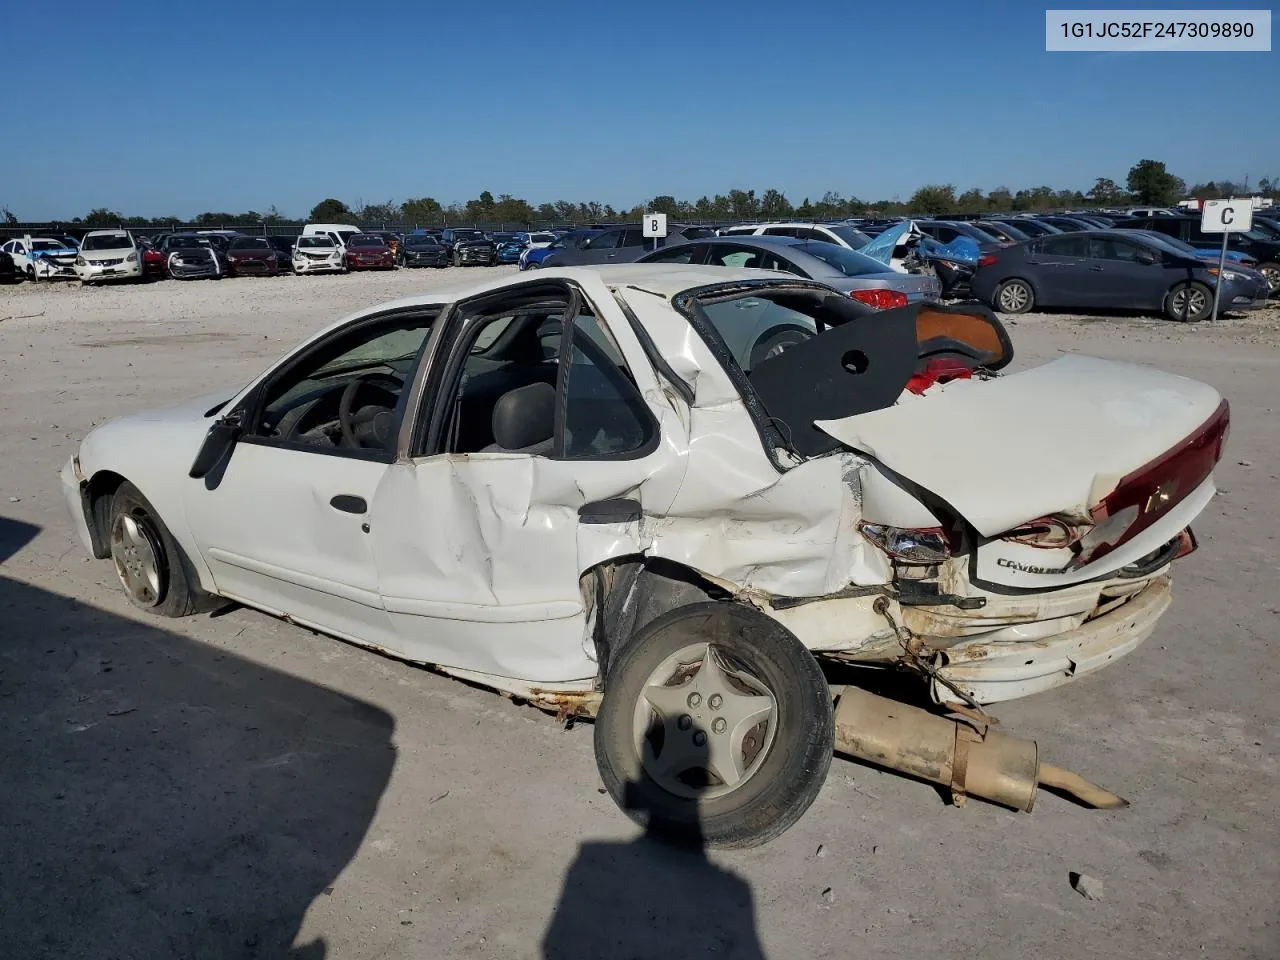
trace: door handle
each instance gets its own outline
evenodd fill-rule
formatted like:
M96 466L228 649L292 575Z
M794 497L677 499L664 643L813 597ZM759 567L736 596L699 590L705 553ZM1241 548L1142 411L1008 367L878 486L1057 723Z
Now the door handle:
M1094 272L1101 272L1105 269L1101 266L1097 265L1092 265L1089 269Z
M339 494L331 498L330 506L339 511L358 515L366 513L368 508L366 500L362 497L345 494Z
M586 503L578 509L579 522L586 524L602 524L635 522L641 520L642 506L636 499L616 498Z

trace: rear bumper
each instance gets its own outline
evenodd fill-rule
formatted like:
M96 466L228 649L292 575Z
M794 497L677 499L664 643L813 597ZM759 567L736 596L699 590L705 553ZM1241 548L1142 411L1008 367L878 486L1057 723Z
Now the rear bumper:
M1050 636L1024 640L1006 639L992 641L980 636L959 643L945 651L946 665L939 670L940 675L980 703L990 703L1022 697L1057 687L1104 666L1130 652L1149 637L1171 601L1171 582L1167 575L1158 578L1108 612L1067 631ZM937 701L954 700L956 695L936 679L932 684L932 694Z

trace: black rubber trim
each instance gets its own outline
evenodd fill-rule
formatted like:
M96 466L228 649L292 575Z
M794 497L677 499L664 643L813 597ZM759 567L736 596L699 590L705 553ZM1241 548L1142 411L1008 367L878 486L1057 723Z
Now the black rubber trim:
M330 506L341 512L359 515L366 513L368 509L367 501L363 497L347 494L341 494L331 497Z
M579 522L586 524L603 524L636 522L641 519L643 511L640 503L634 499L622 498L614 498L584 504L578 511Z

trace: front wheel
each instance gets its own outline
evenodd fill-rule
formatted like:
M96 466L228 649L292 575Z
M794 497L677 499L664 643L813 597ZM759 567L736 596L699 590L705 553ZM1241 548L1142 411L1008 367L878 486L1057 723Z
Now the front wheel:
M1268 287L1268 296L1275 297L1280 294L1280 263L1272 262L1265 262L1258 265L1257 269L1265 277Z
M609 669L595 729L595 751L599 772L610 795L630 817L654 832L682 842L722 847L755 847L781 834L807 810L825 781L832 757L834 733L830 692L816 660L788 630L756 610L730 602L706 602L680 608L650 622L626 645Z
M1026 281L1019 279L1010 279L1000 284L993 298L993 306L1001 312L1009 314L1021 314L1030 310L1034 304L1034 292Z
M181 617L211 607L214 598L199 587L198 580L185 555L150 504L133 484L125 482L117 490L112 500L109 538L112 560L119 580L131 602L137 606L165 617Z
M1166 299L1165 314L1172 320L1184 322L1200 322L1210 317L1212 310L1212 293L1208 287L1198 282L1188 282L1177 286L1172 289Z

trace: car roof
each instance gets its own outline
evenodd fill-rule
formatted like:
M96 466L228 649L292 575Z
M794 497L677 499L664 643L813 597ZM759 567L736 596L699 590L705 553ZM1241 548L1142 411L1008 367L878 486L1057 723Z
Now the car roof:
M802 239L794 237L773 235L729 234L730 235L711 236L683 241L680 246L702 243L740 244L750 246L768 247L775 246L795 246L808 243L816 242L808 238Z
M500 280L460 281L433 288L430 292L377 305L375 312L409 307L448 303L513 286L556 279L581 280L597 277L612 289L632 286L668 299L692 288L741 280L780 280L813 286L814 282L793 275L764 270L661 263L657 264L640 264L636 263L593 267L548 267L538 270L534 276L524 273L509 274ZM346 319L367 315L370 311L362 310Z

